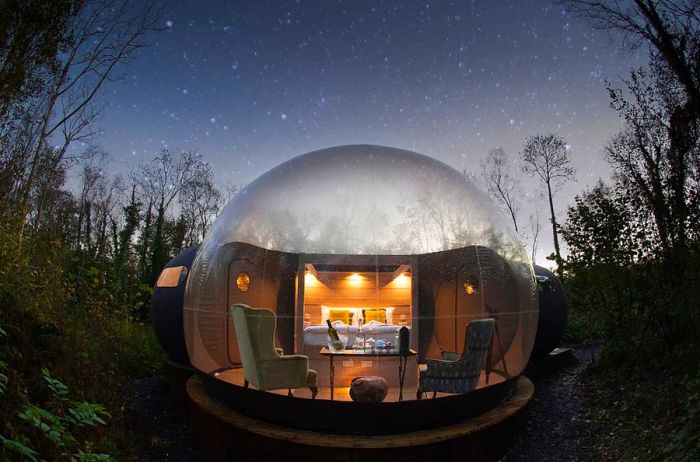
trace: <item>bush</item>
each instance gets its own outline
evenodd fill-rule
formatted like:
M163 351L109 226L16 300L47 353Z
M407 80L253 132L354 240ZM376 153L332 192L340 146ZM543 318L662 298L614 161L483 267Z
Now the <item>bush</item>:
M90 439L91 433L96 427L106 425L104 418L109 417L109 413L99 404L82 401L71 401L68 396L69 391L65 384L52 376L47 369L42 369L44 384L50 393L50 399L44 407L29 403L24 405L21 411L17 413L17 418L25 422L25 426L8 424L9 429L15 434L10 439L0 434L3 454L8 458L12 454L31 461L37 461L39 457L65 458L69 460L88 461L107 461L112 460L109 454L92 452L93 444Z
M20 248L16 243L16 234L10 231L11 226L0 226L0 257L4 263L0 268L0 325L4 330L0 343L0 432L3 449L0 457L53 459L59 457L74 460L109 460L108 453L127 459L132 458L134 431L124 417L122 391L129 382L157 371L163 353L149 325L135 320L133 307L120 301L128 298L117 292L102 261L92 259L43 236L27 235ZM148 294L132 298L148 304ZM110 426L102 425L107 415L112 416ZM49 371L61 377L60 382L53 378ZM68 400L67 389L74 391Z

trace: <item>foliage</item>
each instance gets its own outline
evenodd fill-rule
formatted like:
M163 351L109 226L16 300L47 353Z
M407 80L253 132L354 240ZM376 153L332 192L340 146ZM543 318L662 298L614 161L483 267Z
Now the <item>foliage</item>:
M12 105L24 101L35 93L39 91L43 81L47 76L55 74L59 66L57 58L58 51L67 44L68 38L64 32L67 22L75 13L80 2L71 0L23 0L11 0L0 3L0 40L0 80L3 84L0 88L0 115L4 115L12 109Z
M692 378L686 376L682 383L685 390L685 397L680 404L679 408L683 410L680 416L679 431L671 433L670 441L665 449L670 456L670 460L687 461L694 461L700 459L700 377L697 376Z
M690 429L678 418L686 413L682 407L686 404L687 392L683 384L689 373L666 358L655 354L654 346L644 349L647 360L640 358L641 352L637 353L621 347L603 350L597 363L586 371L583 377L583 394L587 407L585 419L591 422L594 450L591 458L595 460L655 461L664 460L693 461L698 459L685 449L688 441L683 434Z
M42 438L26 433L20 433L12 439L0 435L3 450L8 455L13 452L25 459L36 461L39 457L39 452L28 445L33 442L43 455L71 460L94 460L105 461L112 460L108 453L94 453L91 449L92 444L89 439L91 427L108 425L103 418L110 416L100 404L70 401L68 387L59 380L51 376L47 369L42 369L42 377L50 393L50 400L44 408L28 402L16 416L27 423Z
M612 458L626 457L631 460L698 460L699 454L700 413L698 409L700 390L700 357L696 354L700 345L700 301L696 295L700 280L700 81L700 6L697 2L656 0L630 2L563 0L572 11L590 20L594 26L619 33L627 45L650 47L649 68L633 70L620 89L608 84L612 108L620 114L625 126L605 147L605 157L612 169L612 185L599 184L578 197L568 212L562 235L570 247L566 284L573 319L583 320L590 332L605 342L600 361L588 379L594 419L601 428L616 430L598 433L599 443L613 452Z
M123 390L135 379L156 373L162 352L148 323L153 283L164 263L184 248L201 240L222 200L209 168L196 153L163 151L154 161L135 166L128 180L105 172L108 156L88 144L86 150L73 158L69 147L76 141L89 141L93 122L102 108L98 97L123 64L132 58L160 19L159 3L128 0L25 1L10 1L0 4L0 118L0 275L0 391L1 460L12 455L27 459L108 460L97 448L126 459L132 456L134 433L124 413ZM72 175L80 180L69 190L65 179ZM174 206L179 203L184 208L178 217ZM110 426L105 426L107 413L112 416ZM63 379L57 381L47 370Z

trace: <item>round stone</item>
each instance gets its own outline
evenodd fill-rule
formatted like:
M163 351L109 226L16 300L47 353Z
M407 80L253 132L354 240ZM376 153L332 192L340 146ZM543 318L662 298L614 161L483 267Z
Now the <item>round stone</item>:
M383 377L377 376L360 376L352 379L350 387L350 396L354 402L382 402L388 394L388 383Z

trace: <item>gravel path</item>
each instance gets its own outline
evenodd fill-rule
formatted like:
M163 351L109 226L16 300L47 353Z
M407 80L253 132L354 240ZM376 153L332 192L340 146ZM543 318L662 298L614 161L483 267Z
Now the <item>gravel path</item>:
M577 361L576 365L565 367L550 374L531 378L535 386L535 393L527 411L527 422L526 429L515 440L500 462L543 461L591 461L595 460L592 454L592 443L590 423L587 419L582 397L581 373L591 362L596 350L577 347L574 351Z
M141 440L134 442L135 446L143 448L142 460L147 461L190 462L198 460L198 452L195 445L195 439L190 427L190 420L185 406L176 406L168 400L165 378L161 376L154 376L134 383L131 388L132 400L126 411L136 426L144 431Z

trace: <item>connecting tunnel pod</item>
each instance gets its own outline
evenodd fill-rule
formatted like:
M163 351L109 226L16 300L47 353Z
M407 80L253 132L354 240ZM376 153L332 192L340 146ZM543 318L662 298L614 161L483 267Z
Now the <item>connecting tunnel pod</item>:
M275 344L287 354L306 354L323 382L328 360L318 354L326 343L326 319L348 336L348 347L365 342L357 332L370 332L372 339L384 345L394 345L403 326L410 330L411 344L420 363L445 351L462 351L466 325L472 319L492 317L498 322L486 371L492 376L485 390L518 377L528 360L536 332L538 311L536 284L527 254L504 216L479 189L456 170L430 157L399 149L367 145L353 145L325 149L302 155L279 165L250 183L225 207L204 240L191 269L185 293L184 330L189 359L211 389L216 389L221 396L239 393L236 381L227 381L228 372L241 367L235 328L229 312L231 305L239 303L272 310L276 316ZM285 397L284 404L309 401L295 413L308 416L307 428L314 428L309 416L328 399L304 400ZM249 393L244 401L230 399L233 406L244 406L251 415L261 410L252 406L252 397L276 399L281 395ZM439 417L427 417L419 422L403 422L398 414L384 424L387 428L429 425ZM345 380L361 372L356 364L335 374ZM271 420L285 418L278 413L266 416ZM432 406L423 402L415 406Z
M198 248L196 245L183 251L168 262L162 271L156 283L151 301L151 322L159 342L165 351L170 361L183 366L190 366L190 362L183 333L183 309L186 281Z

